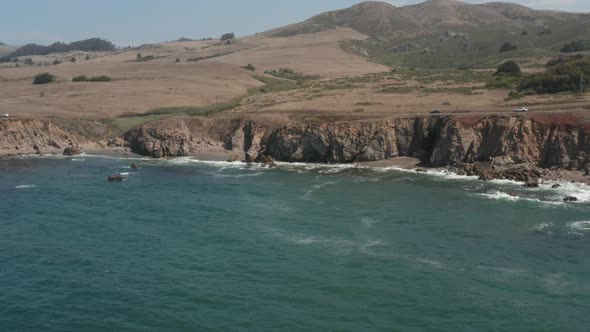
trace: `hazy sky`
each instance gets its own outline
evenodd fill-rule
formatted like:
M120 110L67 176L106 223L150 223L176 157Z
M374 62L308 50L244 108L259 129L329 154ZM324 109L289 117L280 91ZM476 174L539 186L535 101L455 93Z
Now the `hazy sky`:
M94 37L106 38L121 46L176 39L183 36L191 38L218 37L225 32L234 32L238 35L246 35L297 22L324 11L348 7L361 1L357 0L162 0L30 0L23 1L11 0L0 0L0 42L19 45L32 42L43 44L47 44L57 41L71 41ZM515 0L511 2L523 4L536 9L553 9L569 11L590 12L590 0ZM397 6L421 2L417 0L389 0ZM488 1L474 0L465 0L471 3L482 3Z

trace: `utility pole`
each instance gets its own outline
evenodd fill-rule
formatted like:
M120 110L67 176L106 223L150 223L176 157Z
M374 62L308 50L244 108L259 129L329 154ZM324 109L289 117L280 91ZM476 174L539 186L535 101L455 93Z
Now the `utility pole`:
M255 98L256 112L257 114L259 110L259 93L260 91L258 87L256 90Z
M584 94L584 72L581 72L580 75L580 96L583 96Z
M372 76L371 81L370 95L371 111L373 111L374 107L374 96L373 92L374 84L374 79Z

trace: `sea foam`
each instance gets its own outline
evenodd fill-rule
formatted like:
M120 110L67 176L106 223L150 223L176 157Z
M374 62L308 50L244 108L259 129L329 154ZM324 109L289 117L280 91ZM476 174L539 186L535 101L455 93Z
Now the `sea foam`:
M27 184L23 185L19 185L15 186L15 189L29 189L37 187L37 185L33 184Z

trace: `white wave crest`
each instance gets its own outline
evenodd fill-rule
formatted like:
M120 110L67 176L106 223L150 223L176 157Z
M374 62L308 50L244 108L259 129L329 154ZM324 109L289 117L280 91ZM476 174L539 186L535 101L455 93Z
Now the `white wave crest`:
M362 217L361 220L362 225L367 228L371 228L369 229L375 228L378 223L380 221L370 217Z
M590 221L579 221L575 222L572 222L567 224L566 226L570 234L576 234L583 235L586 233L590 232Z
M558 229L558 228L555 224L551 223L540 223L536 225L534 225L531 229L532 233L542 234L553 235Z
M37 187L37 185L33 184L27 184L23 185L19 185L15 186L15 189L29 189Z
M480 194L490 199L499 200L516 201L520 199L520 197L512 195L496 190L489 193Z
M319 184L313 185L310 189L306 190L304 196L303 194L303 199L309 199L309 198L314 192L323 188L327 186L337 184L334 182L330 181Z
M560 182L556 182L561 187L557 188L551 188L552 184L541 184L541 189L549 191L553 193L551 196L553 200L563 201L564 197L573 197L577 198L577 201L571 203L586 203L590 202L590 186L586 184L582 183Z
M256 173L238 174L227 174L211 173L213 176L223 178L236 178L251 177L255 177L260 176L265 174L262 172L254 172Z

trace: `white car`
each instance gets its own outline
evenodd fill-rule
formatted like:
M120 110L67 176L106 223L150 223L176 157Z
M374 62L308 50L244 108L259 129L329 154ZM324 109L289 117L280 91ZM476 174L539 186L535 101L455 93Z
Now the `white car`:
M528 108L524 107L522 107L514 109L514 112L523 113L528 112Z
M9 119L10 117L10 115L8 114L2 114L1 116L0 114L0 118L5 119Z

